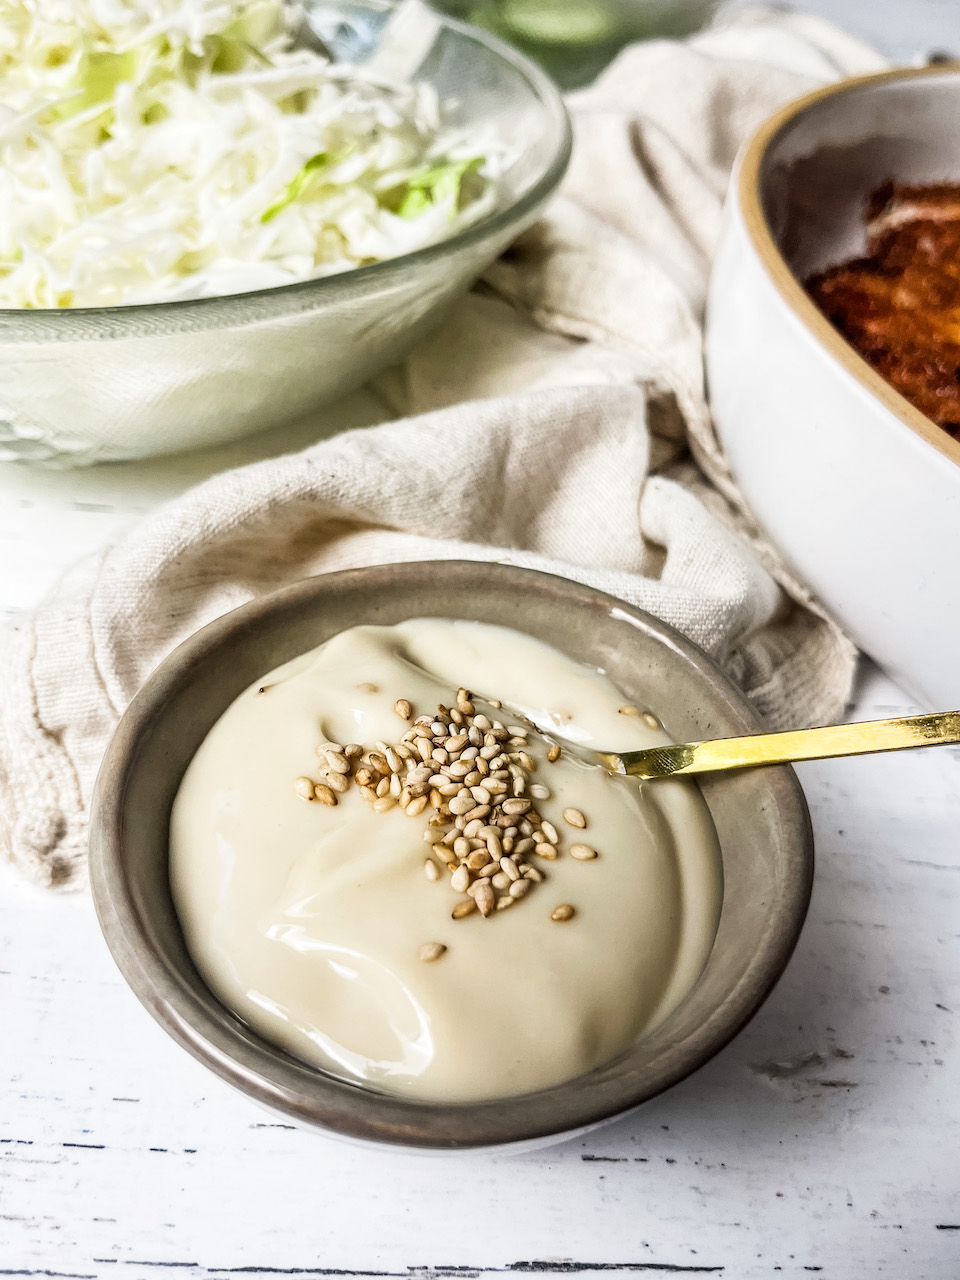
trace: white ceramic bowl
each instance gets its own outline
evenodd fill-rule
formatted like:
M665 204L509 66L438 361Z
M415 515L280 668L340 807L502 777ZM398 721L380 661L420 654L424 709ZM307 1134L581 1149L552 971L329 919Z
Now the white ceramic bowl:
M933 67L861 78L820 90L788 106L764 125L743 151L733 177L709 297L706 355L712 411L733 472L761 525L789 562L857 643L922 703L934 709L960 707L960 665L956 657L960 604L956 551L960 543L960 445L893 390L841 337L807 295L799 281L864 250L862 215L866 197L889 178L915 183L960 179L960 71Z

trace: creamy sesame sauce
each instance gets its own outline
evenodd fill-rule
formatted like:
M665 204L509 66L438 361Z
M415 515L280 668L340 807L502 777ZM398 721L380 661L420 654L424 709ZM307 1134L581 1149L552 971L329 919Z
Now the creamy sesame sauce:
M615 1057L676 1007L693 985L712 946L721 899L720 859L712 822L695 785L677 779L642 785L585 765L567 752L548 762L548 742L533 734L526 749L537 763L532 778L550 792L535 808L560 834L558 859L525 858L544 877L507 911L451 917L466 895L455 891L445 867L433 880L426 875L428 807L411 818L397 806L380 813L353 785L332 804L304 801L294 783L305 776L322 781L317 743L396 743L410 726L395 710L397 699L410 700L413 715L453 703L459 685L503 702L503 724L525 715L547 734L592 747L625 751L669 740L640 717L621 714L625 699L604 676L524 634L476 623L421 618L392 627L356 627L263 677L237 698L209 733L184 775L171 815L170 868L172 891L189 951L209 987L250 1026L300 1059L378 1089L432 1101L469 1101L511 1096L566 1081ZM579 841L599 854L586 860L569 853ZM585 830L564 821L565 809L584 814Z

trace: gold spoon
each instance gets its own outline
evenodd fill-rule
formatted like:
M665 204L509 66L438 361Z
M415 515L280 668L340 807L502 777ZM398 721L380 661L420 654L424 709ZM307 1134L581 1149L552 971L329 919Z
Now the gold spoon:
M807 760L873 753L960 742L960 711L956 711L840 725L653 747L642 750L618 753L598 752L594 755L610 772L629 775L647 780L676 775L727 770L762 765L790 763Z

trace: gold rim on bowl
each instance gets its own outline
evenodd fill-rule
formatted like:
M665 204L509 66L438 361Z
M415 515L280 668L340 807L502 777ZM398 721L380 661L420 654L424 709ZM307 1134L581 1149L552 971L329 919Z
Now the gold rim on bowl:
M870 85L894 81L958 74L958 66L949 65L902 69L850 78L813 91L791 102L767 120L752 137L743 153L735 180L735 189L749 239L775 287L785 302L830 355L905 426L954 463L960 464L960 443L915 407L880 375L834 327L809 296L781 253L764 212L760 183L768 150L786 128L809 109L830 98L857 91Z

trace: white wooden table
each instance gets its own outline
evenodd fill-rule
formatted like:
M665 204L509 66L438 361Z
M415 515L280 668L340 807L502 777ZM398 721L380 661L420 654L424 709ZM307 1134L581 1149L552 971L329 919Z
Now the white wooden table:
M167 1039L125 987L105 949L87 895L56 896L29 888L4 866L0 873L0 1275L178 1280L234 1275L485 1275L492 1272L718 1274L734 1277L876 1276L958 1280L960 1262L960 748L807 765L801 769L816 828L818 869L811 913L797 953L775 993L747 1031L697 1075L627 1120L535 1156L431 1158L360 1151L284 1125L220 1083ZM0 606L10 612L37 601L66 562L110 535L140 510L223 465L299 441L303 432L201 456L72 474L0 468ZM868 719L913 709L886 677L867 669L850 716ZM381 406L361 394L327 420L326 429L377 416Z
M0 866L0 1275L136 1280L261 1276L485 1277L494 1273L625 1277L634 1273L849 1279L881 1275L918 1280L959 1280L960 1271L960 749L804 765L801 770L816 829L818 869L810 916L796 955L771 999L746 1031L700 1073L624 1121L534 1156L421 1158L354 1149L278 1122L196 1065L162 1033L125 987L105 950L87 895L54 896L33 890ZM61 474L0 467L0 616L36 602L68 561L98 545L139 512L226 465L305 443L319 434L315 424L270 440L163 462ZM813 4L906 57L923 46L958 43L958 1L814 0ZM899 714L914 708L886 678L865 669L851 718ZM361 394L327 418L323 430L379 417L383 407Z

